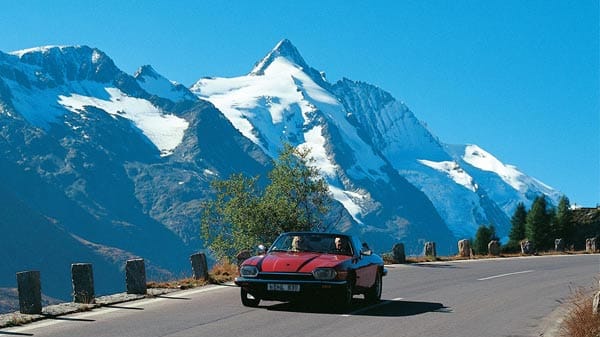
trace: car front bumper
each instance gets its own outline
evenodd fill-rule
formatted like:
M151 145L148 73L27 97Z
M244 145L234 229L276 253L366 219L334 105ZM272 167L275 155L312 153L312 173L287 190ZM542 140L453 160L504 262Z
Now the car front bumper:
M346 289L347 280L334 280L330 281L312 280L276 279L265 279L257 278L239 277L234 280L235 284L243 288L254 297L266 300L289 301L304 299L308 297L317 298L324 294L341 293ZM275 285L299 285L298 291L269 290L269 287L274 288L283 288ZM289 286L286 288L295 288L298 286Z

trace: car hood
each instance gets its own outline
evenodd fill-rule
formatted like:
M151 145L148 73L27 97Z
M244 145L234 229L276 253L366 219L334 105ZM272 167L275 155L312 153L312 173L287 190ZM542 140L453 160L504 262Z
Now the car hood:
M311 273L315 268L322 267L334 267L352 258L351 256L330 254L303 252L273 252L275 253L270 253L263 258L260 264L260 268L262 272L302 272Z

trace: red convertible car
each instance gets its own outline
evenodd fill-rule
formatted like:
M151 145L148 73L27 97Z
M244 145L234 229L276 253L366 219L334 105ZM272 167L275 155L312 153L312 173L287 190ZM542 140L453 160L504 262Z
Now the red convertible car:
M257 307L261 300L294 301L309 298L333 298L337 308L345 309L349 306L354 294L364 294L366 301L375 302L380 301L382 289L382 277L387 273L382 258L376 255L355 237L342 234L306 232L292 232L281 234L266 253L246 260L240 265L240 275L234 282L241 287L241 301L244 306Z

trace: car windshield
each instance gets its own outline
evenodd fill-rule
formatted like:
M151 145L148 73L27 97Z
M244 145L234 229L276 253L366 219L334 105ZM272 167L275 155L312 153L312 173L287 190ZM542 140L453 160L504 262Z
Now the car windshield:
M344 235L340 235L320 233L287 233L282 235L272 244L270 251L303 252L313 252L329 254L349 255L353 255L349 238Z

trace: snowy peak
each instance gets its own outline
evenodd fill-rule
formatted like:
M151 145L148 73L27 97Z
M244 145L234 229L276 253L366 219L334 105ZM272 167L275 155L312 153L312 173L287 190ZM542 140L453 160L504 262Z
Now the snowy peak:
M266 71L278 61L284 60L287 63L299 69L310 77L313 81L322 87L327 89L330 85L325 78L325 74L309 66L305 61L296 47L287 39L283 39L260 61L256 63L249 75L254 76L260 76L264 75Z
M265 70L272 64L274 60L280 57L287 59L291 63L296 65L303 69L307 70L309 68L297 49L288 39L283 39L276 45L274 49L267 54L261 61L257 62L250 74L253 75L264 75Z
M144 65L135 72L134 77L138 83L144 90L150 94L176 102L188 100L192 101L197 100L196 96L189 91L185 86L169 80L160 74L150 65Z
M11 54L18 57L21 62L32 66L39 67L41 72L50 76L42 78L38 76L37 80L52 86L60 85L70 81L74 81L91 80L104 83L110 82L121 72L107 55L98 49L85 46L45 46L12 52Z
M157 79L164 78L150 65L145 65L141 67L133 74L135 78L142 81L143 82L145 78L150 78Z

